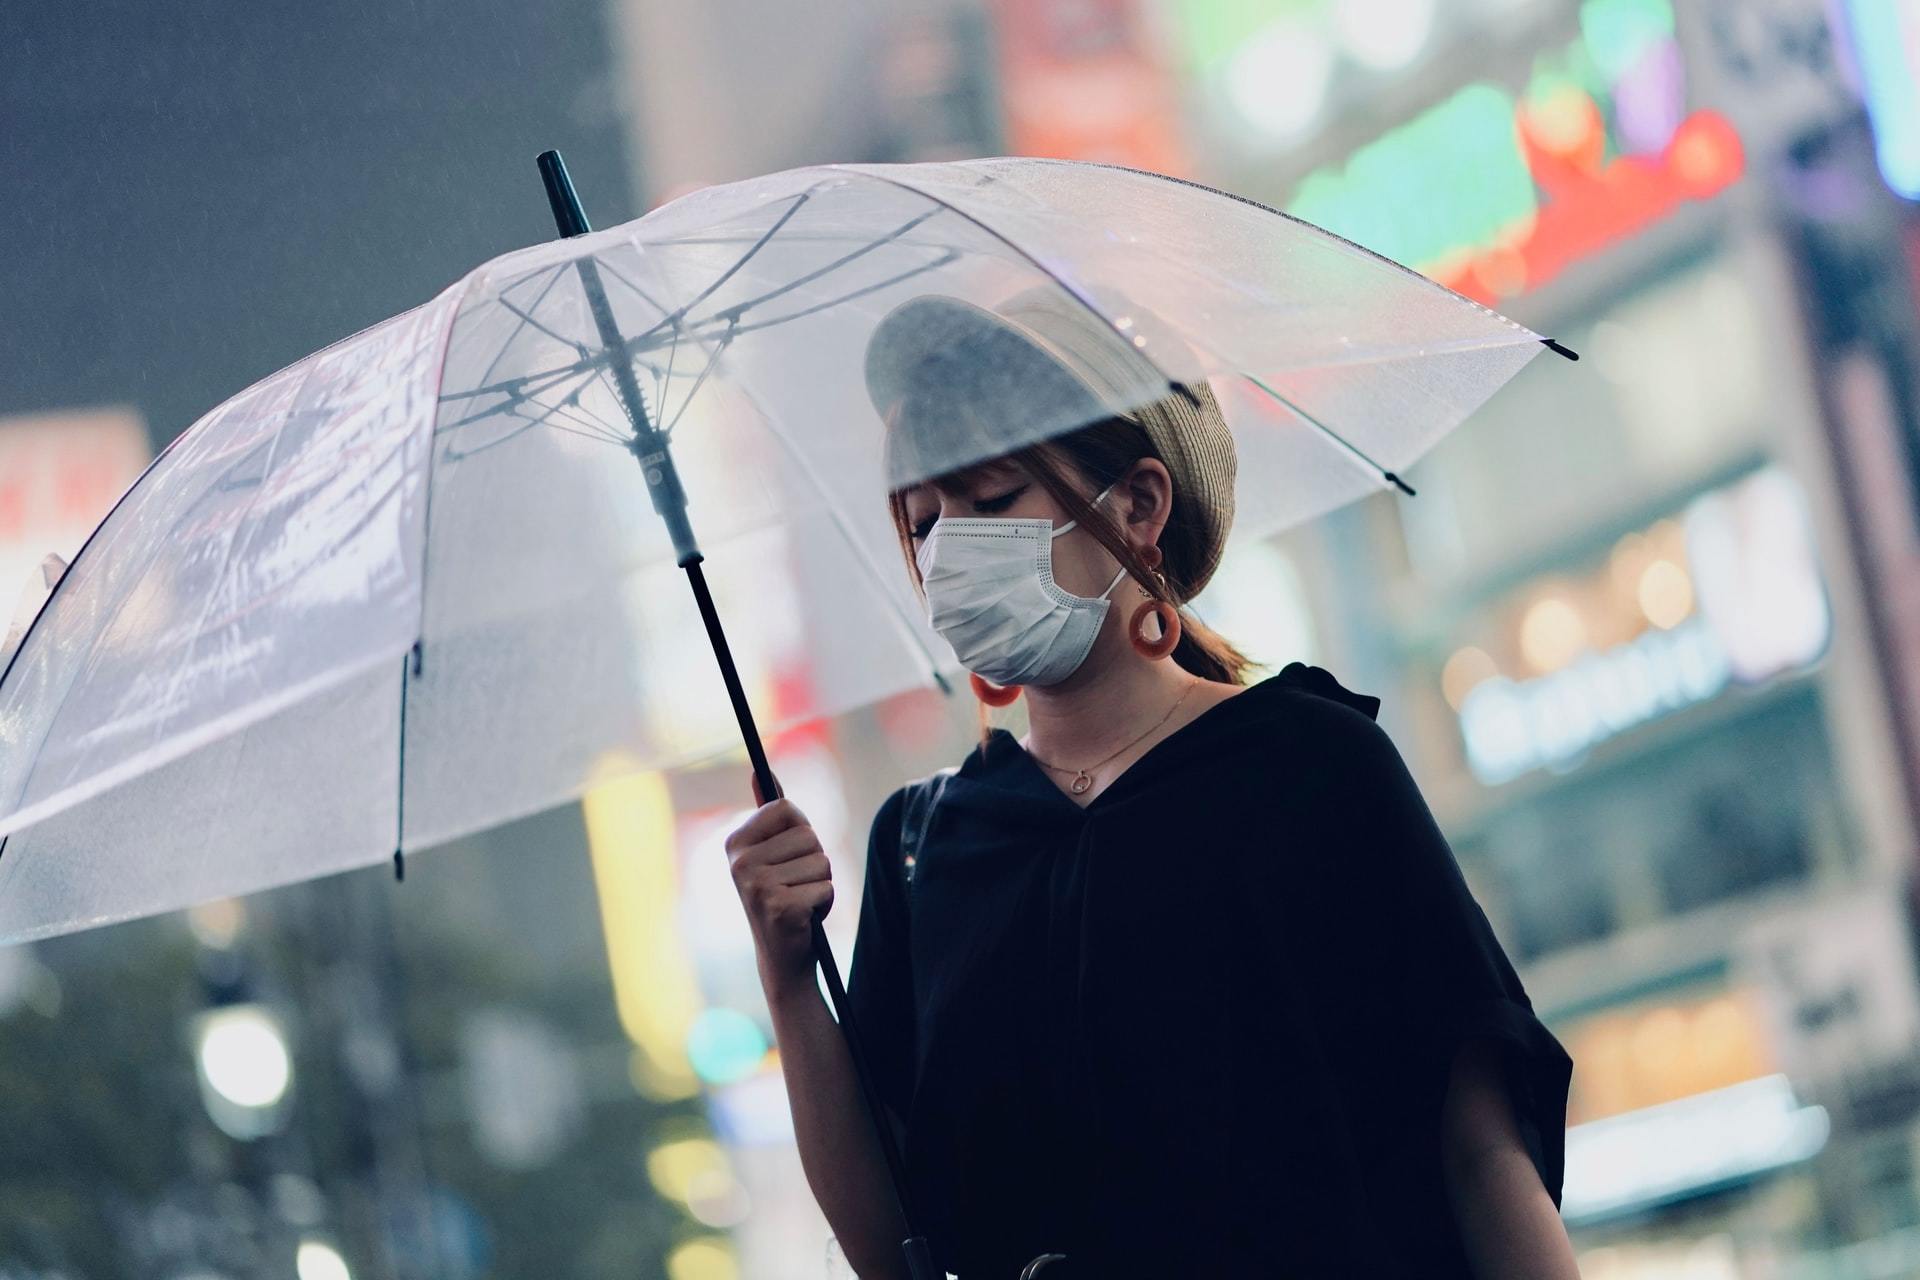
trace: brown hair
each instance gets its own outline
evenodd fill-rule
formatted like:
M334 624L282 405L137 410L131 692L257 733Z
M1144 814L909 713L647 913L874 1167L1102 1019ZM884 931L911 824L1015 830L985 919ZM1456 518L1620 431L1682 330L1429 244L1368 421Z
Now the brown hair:
M1193 578L1208 550L1204 526L1192 516L1189 497L1175 488L1170 515L1159 539L1165 590L1123 534L1122 525L1103 509L1091 506L1072 479L1074 471L1086 477L1097 492L1119 479L1138 458L1151 457L1164 461L1143 428L1128 416L1115 416L928 478L927 483L958 489L981 468L1000 461L1022 465L1053 497L1070 518L1095 537L1147 591L1178 609L1182 633L1170 657L1184 670L1207 679L1241 685L1254 662L1179 606L1190 597ZM888 494L888 503L916 591L925 598L902 487ZM888 445L896 444L900 405L886 417ZM991 735L985 703L978 703L982 747ZM1190 389L1176 386L1176 394L1192 397Z

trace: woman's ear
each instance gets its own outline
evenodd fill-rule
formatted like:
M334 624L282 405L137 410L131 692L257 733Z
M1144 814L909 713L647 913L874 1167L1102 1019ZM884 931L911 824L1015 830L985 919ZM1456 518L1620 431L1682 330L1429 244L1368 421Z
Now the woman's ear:
M1156 458L1142 457L1134 462L1122 478L1116 492L1122 499L1116 508L1135 544L1156 545L1171 514L1172 479L1163 462Z

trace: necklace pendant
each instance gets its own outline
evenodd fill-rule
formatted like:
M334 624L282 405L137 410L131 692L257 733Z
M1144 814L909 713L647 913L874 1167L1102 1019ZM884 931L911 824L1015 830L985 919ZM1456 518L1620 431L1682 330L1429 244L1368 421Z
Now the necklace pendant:
M1091 787L1091 777L1083 770L1079 770L1069 786L1070 791L1075 794L1082 794Z

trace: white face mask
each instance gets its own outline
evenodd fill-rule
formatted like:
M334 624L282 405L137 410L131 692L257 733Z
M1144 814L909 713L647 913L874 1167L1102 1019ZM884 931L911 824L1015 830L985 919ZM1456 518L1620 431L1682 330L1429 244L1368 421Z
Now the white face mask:
M1065 679L1086 659L1111 603L1106 597L1126 574L1123 565L1099 597L1087 598L1065 591L1052 579L1051 540L1071 530L1077 521L1054 528L1048 519L942 517L936 521L916 556L925 585L930 623L949 643L963 666L995 684L1049 685ZM1113 489L1111 485L1092 501L1095 506Z

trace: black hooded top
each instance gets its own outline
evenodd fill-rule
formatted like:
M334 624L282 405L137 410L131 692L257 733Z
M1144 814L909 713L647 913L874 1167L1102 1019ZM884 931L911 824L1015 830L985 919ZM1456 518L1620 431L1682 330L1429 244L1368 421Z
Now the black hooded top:
M847 996L881 1094L903 1128L912 1199L938 1263L964 1280L1011 1280L1039 1253L1067 1254L1039 1277L1470 1277L1442 1174L1439 1118L1454 1052L1473 1036L1491 1037L1503 1051L1508 1096L1541 1181L1559 1204L1571 1059L1540 1021L1394 745L1374 720L1379 700L1347 691L1325 670L1296 663L1216 704L1151 747L1082 809L1003 728L959 764L891 793L873 823ZM902 854L903 809L916 818Z

